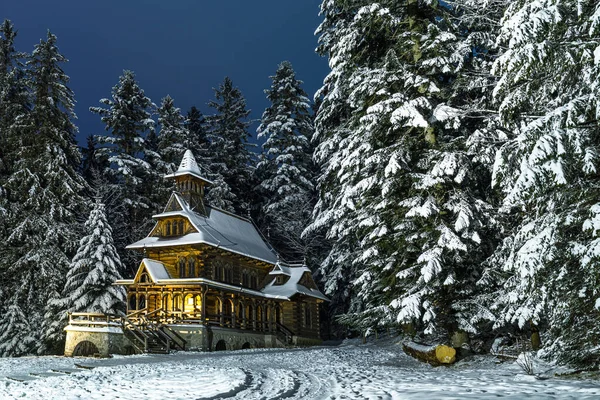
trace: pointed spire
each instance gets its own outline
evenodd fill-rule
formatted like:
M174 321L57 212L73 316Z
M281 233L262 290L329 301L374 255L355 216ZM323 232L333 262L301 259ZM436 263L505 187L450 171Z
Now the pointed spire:
M200 168L191 150L187 149L185 152L182 160L177 171L172 174L166 175L165 178L174 178L179 176L190 175L200 179L206 183L211 184L213 183L211 181L203 177L201 173Z
M187 149L185 152L182 160L178 169L178 172L191 172L196 174L201 175L199 167L191 150Z

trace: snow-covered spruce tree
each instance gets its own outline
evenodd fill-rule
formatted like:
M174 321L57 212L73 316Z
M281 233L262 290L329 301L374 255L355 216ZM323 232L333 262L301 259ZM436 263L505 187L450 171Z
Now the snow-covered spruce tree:
M82 194L87 188L83 179L77 172L81 157L75 143L74 106L74 94L67 86L69 79L60 65L67 61L56 45L56 36L48 32L47 39L40 41L27 62L28 67L27 74L33 108L18 124L22 147L15 157L14 171L9 178L7 184L12 200L9 220L10 234L5 245L10 256L5 260L11 279L7 303L13 309L6 315L22 324L21 315L26 315L29 329L26 333L31 347L25 350L22 344L5 345L2 352L4 356L29 352L59 351L51 322L59 317L46 309L49 300L58 298L70 260L76 248L80 227L76 217L83 214L86 203Z
M480 241L490 208L480 187L486 182L478 176L479 167L466 146L473 128L463 124L465 113L459 100L455 99L452 83L465 67L472 53L471 47L464 44L449 7L417 1L372 3L325 1L321 7L326 19L320 28L320 51L329 56L332 71L321 91L323 98L316 121L318 147L315 155L325 171L320 179L321 195L313 227L326 226L334 246L324 265L324 276L331 278L326 289L329 293L346 289L342 286L353 278L356 292L344 322L364 329L390 323L412 324L421 332L447 335L458 329L474 331L468 319L459 311L461 302L469 297L479 274L479 265L487 255Z
M158 136L154 140L154 133L148 136L146 152L146 160L151 164L150 174L152 183L152 190L149 196L152 200L153 207L153 211L157 212L163 208L167 201L173 189L172 182L164 179L164 175L174 172L177 168L181 160L186 149L185 144L188 137L188 131L185 125L185 120L181 113L180 109L176 107L173 100L169 95L162 99L161 105L157 110L160 129Z
M19 114L23 114L22 106L26 101L26 92L23 78L22 59L25 56L15 50L14 43L17 33L13 25L9 20L5 20L0 26L0 183L2 182L2 178L8 176L11 164L15 161L10 159L10 155L14 152L15 144L14 132L10 129Z
M123 187L117 192L125 196L121 199L128 207L125 222L128 226L129 238L129 244L146 234L152 221L151 216L155 210L150 197L152 185L148 184L151 180L151 171L150 164L143 159L146 148L144 136L154 131L155 122L151 117L151 111L155 106L136 82L134 73L130 71L124 71L117 84L112 88L112 98L99 100L107 107L90 107L90 111L97 113L105 124L109 135L96 137L100 147L97 152L98 157L105 160L111 166L103 171L112 183ZM135 263L135 258L130 254L126 254L123 249L118 247L122 261L126 264Z
M170 173L175 171L178 165L181 160L186 149L185 143L188 138L188 131L185 125L185 119L181 114L181 110L175 106L172 98L168 96L162 99L161 105L158 109L158 121L160 125L160 131L158 137L158 150L162 160L165 164L165 172Z
M106 217L104 204L97 201L85 224L86 235L80 240L77 252L72 260L66 276L66 281L60 298L51 301L49 307L53 312L53 316L59 315L52 323L56 332L60 333L67 323L67 312L85 312L115 314L125 310L125 291L123 287L112 285L116 280L121 278L119 271L123 269L120 259L113 242L112 231ZM64 335L59 334L57 339Z
M596 343L600 340L599 281L598 197L598 158L600 153L598 132L600 73L600 5L594 1L570 1L556 0L528 1L512 1L504 16L499 43L507 49L494 64L494 71L499 79L494 92L502 121L507 130L514 132L499 151L494 168L494 183L503 195L503 212L506 217L506 237L490 261L484 284L497 290L491 298L490 310L496 314L496 326L516 325L520 328L539 327L545 339L544 355L585 368L597 368L600 364Z
M262 210L265 216L265 225L270 228L270 240L287 259L301 259L307 252L308 238L302 238L301 235L310 219L314 205L314 178L309 143L313 133L312 118L309 101L300 81L296 77L291 63L283 61L272 78L271 88L265 91L271 104L263 114L260 125L257 130L258 138L266 138L263 148L266 155L257 166L264 171L260 185L265 198Z
M0 354L3 356L22 356L30 354L35 345L35 336L30 333L34 330L30 323L31 319L24 314L22 307L18 304L21 300L17 298L13 298L14 301L6 305L6 310L2 315L2 320L0 320Z
M6 183L13 171L17 151L20 147L20 135L16 128L18 121L24 117L29 111L29 97L24 76L23 59L25 55L15 50L14 43L17 33L11 21L5 20L0 26L0 243L5 243L8 232L9 206L8 190L6 188ZM0 260L0 282L7 282L8 277L4 277L5 266ZM6 259L2 246L0 246L0 259ZM0 287L0 302L3 298L2 295L3 291ZM0 315L3 314L0 307Z
M198 109L193 105L187 113L185 121L185 126L188 132L184 142L185 148L191 150L199 164L199 166L205 171L208 167L208 161L203 160L208 158L208 150L209 144L207 136L207 124L206 119Z
M209 118L209 129L208 136L210 143L210 149L213 159L211 163L214 185L210 188L207 197L210 202L227 210L245 214L248 207L253 202L247 198L254 187L252 182L253 172L251 167L252 159L248 141L251 136L248 130L250 123L247 119L250 113L246 108L246 102L240 90L234 86L230 78L226 77L221 85L215 89L215 99L208 103L217 113Z

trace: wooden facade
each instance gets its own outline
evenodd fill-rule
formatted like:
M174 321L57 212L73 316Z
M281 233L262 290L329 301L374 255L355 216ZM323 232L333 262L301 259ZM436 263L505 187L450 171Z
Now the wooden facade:
M293 337L319 340L319 305L328 300L317 288L308 269L302 265L287 265L279 261L250 220L211 207L203 202L204 188L211 182L201 177L193 156L188 150L178 171L168 177L175 179L177 191L172 195L163 213L153 216L157 222L147 238L128 246L145 253L134 279L117 281L127 289L127 319L134 321L138 318L168 325L213 326L235 330L242 336L245 331L276 335L284 343L290 343Z

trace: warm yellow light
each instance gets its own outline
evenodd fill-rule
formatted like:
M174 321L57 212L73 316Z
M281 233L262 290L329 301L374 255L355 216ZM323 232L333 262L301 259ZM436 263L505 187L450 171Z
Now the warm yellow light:
M194 303L194 299L191 297L187 299L189 300L187 301L188 305L193 305Z

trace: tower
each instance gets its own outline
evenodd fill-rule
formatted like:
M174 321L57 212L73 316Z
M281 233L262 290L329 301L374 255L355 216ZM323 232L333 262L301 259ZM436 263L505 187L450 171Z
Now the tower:
M206 211L204 204L204 190L206 185L212 184L212 182L202 176L198 165L190 149L186 150L178 170L172 174L165 175L165 179L173 178L175 180L176 190L186 201L195 212L205 215Z

